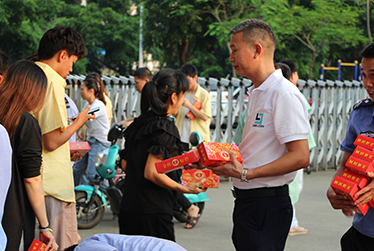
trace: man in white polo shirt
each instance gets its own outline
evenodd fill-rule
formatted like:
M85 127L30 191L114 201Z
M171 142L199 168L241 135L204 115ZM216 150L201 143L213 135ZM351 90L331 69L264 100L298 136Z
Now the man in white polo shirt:
M234 226L232 235L232 239L236 250L283 250L290 227L292 216L292 207L288 192L288 184L292 182L298 169L305 168L309 165L309 156L308 140L309 127L307 110L298 88L284 78L280 69L275 70L273 59L275 48L275 40L274 35L269 25L261 20L250 19L240 23L231 30L230 47L232 51L229 59L237 73L253 81L253 85L247 90L250 95L240 150L243 158L242 164L237 161L234 154L230 153L232 161L223 166L215 167L210 167L216 174L228 177L233 177L233 193L236 199L233 215Z

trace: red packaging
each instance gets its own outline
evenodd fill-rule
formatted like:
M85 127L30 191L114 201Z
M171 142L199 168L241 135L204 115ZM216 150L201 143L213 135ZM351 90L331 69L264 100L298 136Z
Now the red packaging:
M364 215L366 214L370 206L370 204L368 203L363 204L365 205L358 206L358 209L353 211L356 211L354 212L360 213Z
M371 163L374 161L374 152L369 150L366 148L359 146L357 146L352 154L352 156L359 158Z
M91 148L88 142L69 142L70 152L70 153L77 152L82 156L88 152Z
M42 251L46 250L47 246L47 245L42 242L38 240L34 239L31 245L28 250L29 251Z
M337 176L336 176L331 184L331 186L335 192L335 193L343 195L353 201L357 200L358 199L353 196L359 191L358 185L353 182L344 178Z
M369 201L369 205L374 208L374 199L373 199Z
M199 161L199 156L197 150L192 150L184 154L171 158L155 163L158 173L165 173L182 168L184 166L190 163L194 163Z
M364 188L367 184L368 184L369 180L366 176L359 174L348 169L345 169L341 175L340 177L351 181L355 183L359 188L360 189Z
M188 169L190 170L183 169L182 172L182 185L185 186L196 183L202 179L204 178L206 179L204 183L202 183L201 187L208 188L219 188L219 180L220 180L219 176L213 173L212 170L205 169L201 170L197 169Z
M207 142L203 141L202 143L198 145L197 149L199 153L200 159L199 161L204 165L209 166L219 166L227 163L230 162L230 157L229 153L231 149L234 153L235 153L236 157L239 162L243 162L243 160L238 147L235 143L231 145L227 143Z
M353 196L359 191L358 185L351 181L341 177L338 176L337 175L331 184L331 186L335 192L335 193L343 195L347 198L353 201L357 200L357 198ZM364 215L365 215L368 210L369 206L367 203L365 204L360 206L359 205L357 210L353 210Z
M350 169L350 170L358 173L363 175L367 175L368 172L374 172L374 166L369 162L363 160L359 158L355 157L351 155L345 164L346 168Z
M360 146L370 150L374 150L374 139L371 138L360 134L356 139L354 143L355 146Z
M202 106L199 102L195 101L193 104L193 106L199 110L201 110ZM195 119L195 117L190 110L189 112L188 110L188 114L187 112L186 117L190 118L191 120Z

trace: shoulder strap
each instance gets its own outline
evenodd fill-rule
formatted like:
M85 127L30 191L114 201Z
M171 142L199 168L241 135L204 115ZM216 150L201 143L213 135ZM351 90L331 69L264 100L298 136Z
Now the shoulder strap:
M361 100L356 103L353 107L354 110L359 109L357 108L364 107L374 105L374 102L370 99L369 98L367 99Z

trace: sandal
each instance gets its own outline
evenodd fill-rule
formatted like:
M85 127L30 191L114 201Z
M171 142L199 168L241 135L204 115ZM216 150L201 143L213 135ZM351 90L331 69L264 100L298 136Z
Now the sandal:
M194 217L188 216L187 218L187 222L184 228L187 229L192 229L197 223L199 219L199 215L198 217ZM191 226L188 226L189 225Z
M297 227L291 230L294 230L292 231L290 230L289 232L289 236L293 236L298 235L307 234L308 230L302 227L299 226Z

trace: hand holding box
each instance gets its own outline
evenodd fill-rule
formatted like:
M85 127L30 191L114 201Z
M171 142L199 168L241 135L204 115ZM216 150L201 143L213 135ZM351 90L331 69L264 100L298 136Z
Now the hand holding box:
M199 102L195 101L193 104L193 105L196 109L201 110L202 106ZM191 111L188 111L187 115L186 113L186 117L190 118L191 120L195 119L195 117Z
M200 160L199 160L203 165L208 166L218 166L223 165L231 161L229 154L231 150L234 152L236 157L239 162L243 162L243 160L238 147L236 144L221 143L213 142L208 142L204 141L197 147L198 153L199 151Z
M70 152L71 154L75 152L77 152L82 156L87 153L87 152L91 150L91 148L88 142L69 142Z
M29 251L42 251L46 250L47 246L47 245L42 242L38 240L34 239L31 245L28 250Z
M359 187L353 182L341 177L337 176L336 176L333 181L331 185L332 189L336 192L334 193L340 194L344 196L348 199L352 201L356 201L358 199L357 198L353 196L359 191ZM366 202L366 204L360 206L355 210L354 211L362 214L365 215L369 208L369 206Z

